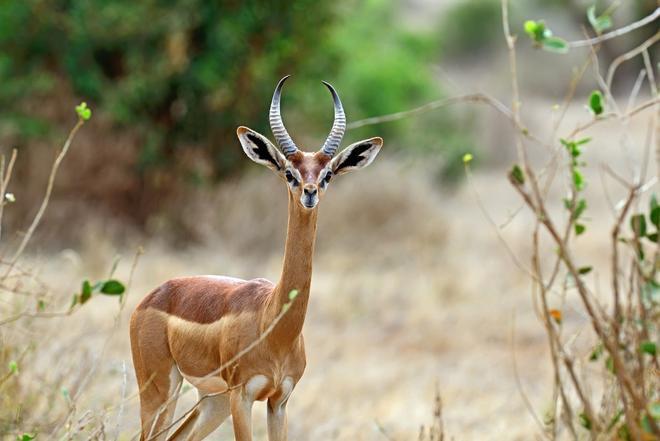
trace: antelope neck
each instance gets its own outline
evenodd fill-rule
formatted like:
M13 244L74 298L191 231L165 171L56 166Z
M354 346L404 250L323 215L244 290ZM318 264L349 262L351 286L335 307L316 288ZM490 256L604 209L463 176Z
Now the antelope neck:
M267 327L290 301L289 295L294 289L298 293L287 311L280 320L269 337L284 346L294 342L301 333L306 313L311 282L312 263L316 233L318 206L310 210L304 209L295 199L293 195L289 192L288 211L288 224L282 273L279 281L274 290L270 303L265 325Z

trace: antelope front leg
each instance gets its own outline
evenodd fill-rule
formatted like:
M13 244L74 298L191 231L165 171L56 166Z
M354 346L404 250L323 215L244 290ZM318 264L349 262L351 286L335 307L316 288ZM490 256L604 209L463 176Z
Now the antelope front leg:
M252 412L253 398L242 389L244 388L239 388L232 391L230 397L230 406L233 423L234 432L236 441L252 441L251 412Z
M286 401L282 402L273 402L269 399L267 406L267 416L268 438L269 441L287 441L287 426L286 405Z
M267 415L268 437L269 441L287 441L287 423L286 406L291 393L295 384L292 377L286 376L281 384L279 393L269 399L267 406Z

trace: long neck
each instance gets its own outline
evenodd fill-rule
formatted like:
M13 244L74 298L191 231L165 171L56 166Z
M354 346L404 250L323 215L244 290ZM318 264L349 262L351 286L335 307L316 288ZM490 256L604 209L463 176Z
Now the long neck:
M313 253L316 233L317 209L305 210L295 201L289 192L288 215L288 224L283 267L281 277L275 288L269 303L265 323L267 327L285 308L289 308L282 316L268 338L274 341L280 346L286 347L296 339L301 333L307 309L311 281ZM294 289L299 294L291 301L289 295Z

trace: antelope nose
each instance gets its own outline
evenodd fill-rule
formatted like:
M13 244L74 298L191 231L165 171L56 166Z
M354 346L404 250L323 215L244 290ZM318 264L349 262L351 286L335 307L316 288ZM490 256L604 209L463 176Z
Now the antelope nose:
M308 196L312 197L312 196L316 195L317 191L317 187L311 184L306 184L303 189L306 196Z

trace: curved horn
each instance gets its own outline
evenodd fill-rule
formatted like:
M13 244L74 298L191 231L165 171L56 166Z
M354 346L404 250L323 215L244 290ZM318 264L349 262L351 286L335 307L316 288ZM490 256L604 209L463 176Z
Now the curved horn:
M334 109L334 120L332 128L322 148L323 153L331 157L335 154L340 144L346 129L346 118L341 101L336 91L329 83L322 81L322 82L330 91L333 97Z
M299 150L291 138L284 126L280 112L280 101L282 88L284 83L291 75L287 75L280 80L277 85L272 98L269 115L269 120L271 129L277 143L286 157L288 157Z

